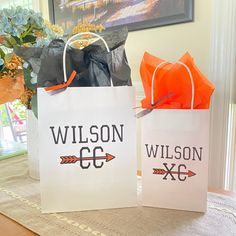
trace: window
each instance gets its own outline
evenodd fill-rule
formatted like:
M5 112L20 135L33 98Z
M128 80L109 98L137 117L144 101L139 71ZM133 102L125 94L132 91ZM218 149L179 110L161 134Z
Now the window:
M39 0L1 0L0 9L13 7L20 6L26 8L32 9L36 11L39 11Z
M31 8L32 10L33 6L33 0L1 0L0 8L10 8L12 6L21 6L27 8Z

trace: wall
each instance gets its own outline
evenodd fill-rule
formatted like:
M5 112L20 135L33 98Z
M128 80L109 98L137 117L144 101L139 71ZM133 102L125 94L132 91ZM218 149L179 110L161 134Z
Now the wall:
M195 0L195 11L194 22L161 27L154 28L140 31L130 32L126 47L128 57L132 70L132 76L133 80L140 80L139 70L139 66L144 52L147 51L166 60L174 61L178 60L187 50L195 59L195 62L203 73L208 77L209 71L210 43L211 26L212 8L212 0ZM138 88L139 92L140 88Z
M49 14L48 1L42 0L44 1L40 0L42 1L39 1L40 6L40 10L44 19L49 20Z

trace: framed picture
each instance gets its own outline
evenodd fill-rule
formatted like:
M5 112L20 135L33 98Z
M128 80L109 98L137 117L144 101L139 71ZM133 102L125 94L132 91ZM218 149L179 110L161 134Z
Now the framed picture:
M49 0L49 9L51 21L56 24L58 24L64 28L65 32L69 32L73 27L79 23L87 22L95 24L101 24L108 29L120 26L126 25L130 31L180 23L193 21L194 0Z

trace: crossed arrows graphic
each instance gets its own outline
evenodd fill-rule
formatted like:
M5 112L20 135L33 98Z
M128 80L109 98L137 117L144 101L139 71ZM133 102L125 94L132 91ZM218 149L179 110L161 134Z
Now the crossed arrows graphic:
M108 153L106 153L105 156L89 157L84 157L68 156L63 156L59 157L61 158L61 163L59 164L72 164L77 162L78 161L88 161L96 159L97 160L106 160L104 161L108 162L114 159L116 157Z
M182 175L187 175L189 177L195 176L197 174L193 172L194 171L188 170L188 172L183 172L173 171L169 171L169 172L163 169L159 169L153 168L153 174L160 175L164 175L168 173Z

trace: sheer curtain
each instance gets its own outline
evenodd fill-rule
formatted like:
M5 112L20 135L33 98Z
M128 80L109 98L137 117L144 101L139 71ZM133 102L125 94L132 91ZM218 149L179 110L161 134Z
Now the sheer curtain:
M234 150L235 142L234 138L235 130L234 122L236 121L235 116L232 109L235 102L234 96L235 92L235 70L236 40L236 0L230 0L224 1L220 0L211 1L213 5L212 36L211 61L210 72L211 81L215 84L216 90L214 95L212 104L211 121L210 157L209 164L209 184L211 187L232 189L232 185L229 184L232 180L236 178L235 169L232 165L235 163L235 154Z

